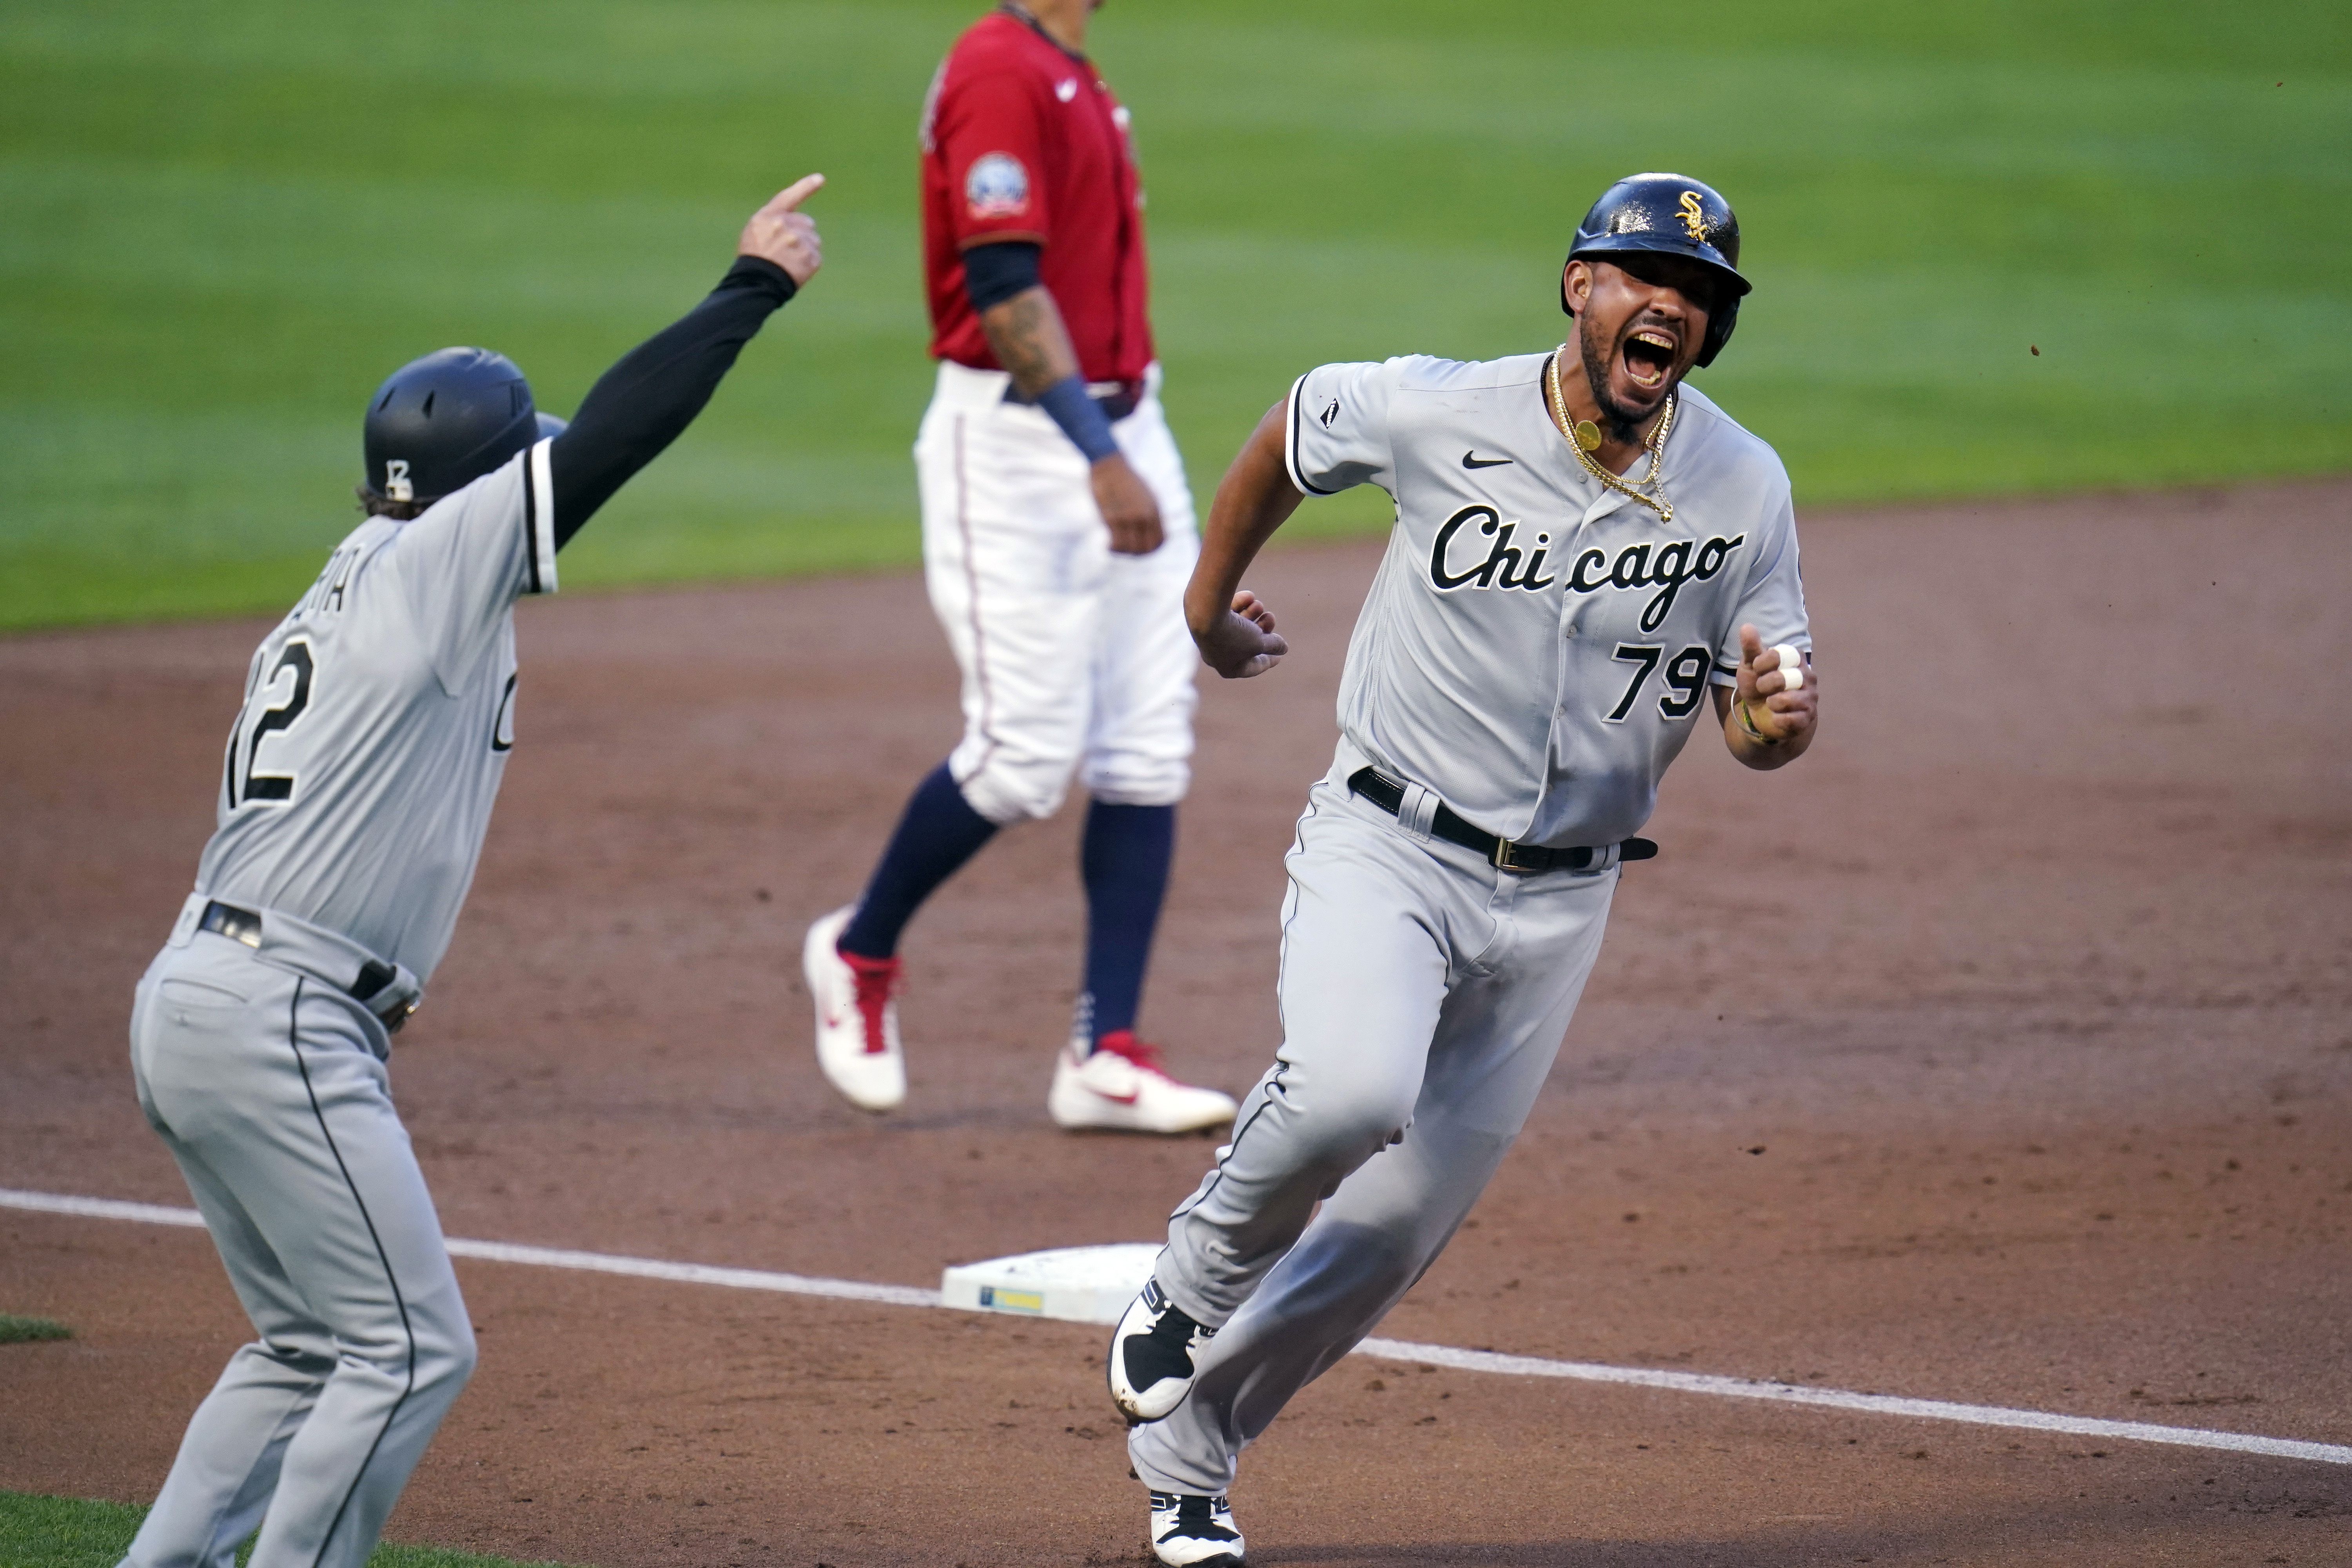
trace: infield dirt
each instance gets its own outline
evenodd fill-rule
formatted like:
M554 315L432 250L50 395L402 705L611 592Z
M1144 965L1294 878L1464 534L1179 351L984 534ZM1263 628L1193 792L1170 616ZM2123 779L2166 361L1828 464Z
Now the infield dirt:
M1382 1331L1410 1340L2352 1443L2352 732L2331 679L2352 625L2352 482L1811 518L1801 522L1825 711L1821 744L1795 769L1748 775L1702 733L1664 785L1655 862L1628 868L1600 968L1527 1132L1463 1236ZM1152 1238L1214 1144L1061 1135L1042 1105L1076 973L1076 813L1005 836L927 910L909 937L909 1108L877 1121L842 1107L815 1074L795 953L806 921L851 897L908 787L954 738L953 673L917 581L894 577L532 603L521 611L520 742L454 952L394 1057L394 1083L450 1234L919 1285L950 1263L1055 1245ZM483 1362L393 1521L394 1538L593 1564L978 1564L1137 1562L1142 1510L1100 1383L1101 1330L460 1263ZM1249 1457L1234 1499L1257 1564L2331 1563L2352 1560L2352 1471L2326 1466L1351 1361L1309 1389ZM186 1193L133 1104L122 1037L131 984L168 927L209 826L221 742L260 622L21 637L0 643L0 1185L184 1205ZM1252 574L1299 652L1265 679L1204 686L1199 769L1145 1021L1182 1074L1240 1089L1269 1059L1280 861L1307 784L1328 761L1334 679L1376 551L1350 545L1281 552ZM69 1321L73 1342L0 1347L0 1487L146 1501L243 1322L202 1234L0 1211L0 1309Z

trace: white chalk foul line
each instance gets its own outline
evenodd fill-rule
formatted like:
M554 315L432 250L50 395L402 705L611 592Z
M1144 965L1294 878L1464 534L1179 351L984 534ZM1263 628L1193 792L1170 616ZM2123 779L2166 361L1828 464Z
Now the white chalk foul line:
M939 1290L766 1271L679 1263L598 1253L453 1238L446 1244L453 1256L492 1261L588 1271L919 1308L936 1308L943 1305Z
M451 1256L489 1261L569 1269L911 1307L938 1308L942 1302L937 1290L756 1270L681 1263L592 1252L449 1237L445 1243ZM195 1209L0 1188L0 1207L97 1218L202 1228L205 1221Z
M1683 1393L1818 1406L1882 1415L2253 1454L2343 1465L2352 1464L2352 1447L2201 1429L2066 1415L2035 1411L1817 1388L1726 1376L1556 1361L1382 1339L1366 1339L1356 1352L1381 1359L1430 1363L1462 1370L1528 1377L1549 1377L1646 1387Z
M1824 1407L1862 1413L2263 1456L2352 1466L2352 1447L2235 1433L1811 1387L1718 1375L1574 1363L1377 1338L1362 1341L1355 1354L1503 1375L1572 1380L1658 1389L1662 1391ZM452 1237L446 1243L453 1257L917 1308L941 1307L940 1294L931 1289ZM200 1228L203 1219L194 1209L0 1188L0 1208Z

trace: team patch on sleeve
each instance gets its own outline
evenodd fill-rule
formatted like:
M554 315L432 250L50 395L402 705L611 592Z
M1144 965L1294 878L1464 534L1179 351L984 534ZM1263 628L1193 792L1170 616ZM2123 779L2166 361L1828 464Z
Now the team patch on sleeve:
M991 152L975 160L967 173L965 187L969 214L975 220L997 219L1021 216L1028 210L1030 195L1030 175L1020 160L1008 153Z

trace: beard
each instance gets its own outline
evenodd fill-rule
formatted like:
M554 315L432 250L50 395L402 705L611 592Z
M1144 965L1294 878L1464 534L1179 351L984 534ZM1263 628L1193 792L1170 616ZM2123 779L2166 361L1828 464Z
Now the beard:
M1599 332L1589 325L1590 311L1577 319L1580 358L1595 404L1602 415L1606 436L1614 443L1641 444L1641 426L1656 414L1656 408L1645 411L1628 407L1613 399L1609 392L1610 368L1613 346L1599 340ZM1670 382L1667 392L1674 390Z

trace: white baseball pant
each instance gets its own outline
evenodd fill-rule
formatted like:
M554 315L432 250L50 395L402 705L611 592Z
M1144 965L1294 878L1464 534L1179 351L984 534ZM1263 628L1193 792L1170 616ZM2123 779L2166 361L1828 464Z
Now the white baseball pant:
M1043 410L1003 401L1009 376L944 362L914 449L920 489L927 586L961 670L965 734L948 760L950 773L975 812L999 825L1051 816L1064 801L1073 773L1094 798L1117 805L1174 805L1189 787L1197 655L1183 619L1182 595L1199 550L1194 514L1180 457L1157 396L1160 371L1153 365L1138 407L1112 427L1125 456L1159 500L1166 542L1150 556L1115 555L1090 490L1087 461Z
M1159 1491L1220 1494L1231 1486L1239 1456L1297 1392L1354 1348L1432 1264L1473 1206L1522 1127L1551 1065L1601 945L1617 868L1520 877L1499 871L1473 851L1421 835L1347 791L1350 757L1314 786L1291 853L1278 992L1286 1036L1271 1069L1242 1103L1232 1141L1194 1194L1176 1210L1154 1277L1176 1306L1219 1331L1197 1353L1193 1389L1169 1417L1131 1430L1129 1452L1139 1478Z
M260 1528L249 1568L362 1568L412 1470L476 1364L474 1335L425 1182L389 1096L383 1026L343 992L263 962L238 941L199 930L163 949L138 986L131 1026L132 1066L142 1108L182 1169L258 1340L239 1349L194 1415L168 1479L123 1562L123 1568L229 1568L245 1536Z

